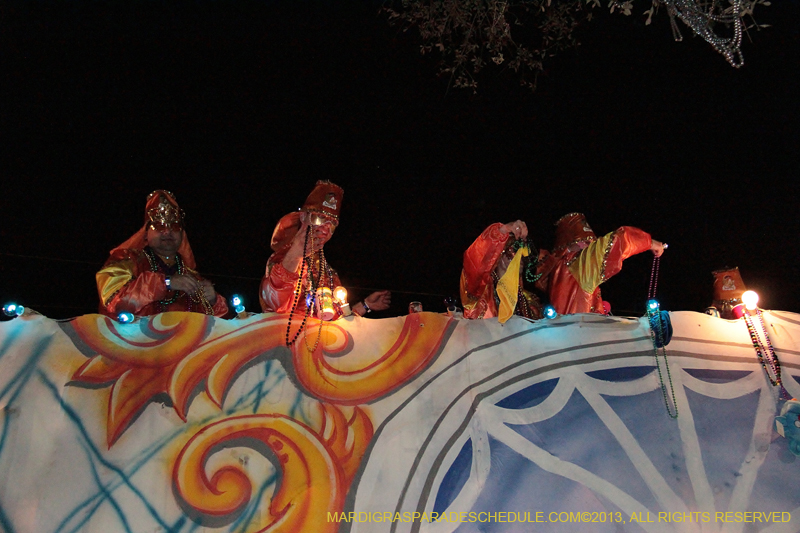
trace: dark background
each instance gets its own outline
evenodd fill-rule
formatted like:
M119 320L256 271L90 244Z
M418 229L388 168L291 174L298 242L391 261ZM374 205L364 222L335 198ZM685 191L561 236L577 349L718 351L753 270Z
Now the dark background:
M43 2L29 1L0 3L1 141L0 300L15 300L57 319L96 311L94 274L114 247L140 228L146 195L157 187L172 190L187 213L188 232L199 266L223 294L241 293L251 310L257 310L257 288L269 251L269 239L277 219L300 206L317 179L329 179L345 188L343 219L325 253L357 301L372 289L393 289L394 308L378 317L405 313L409 300L421 299L426 310L442 311L444 296L457 296L462 252L489 223L525 219L538 246L552 245L554 221L566 212L583 211L598 235L624 225L638 226L671 245L662 262L659 295L666 310L702 310L711 300L711 270L738 265L747 284L761 293L762 307L800 312L798 282L798 69L800 2L781 0L755 11L757 22L771 26L744 37L745 66L737 70L681 23L684 42L674 42L664 7L649 27L640 14L650 3L638 0L630 18L595 8L595 20L580 29L581 47L552 58L535 94L521 87L512 71L483 75L478 95L448 89L448 79L437 78L435 57L420 56L418 38L389 25L375 2L337 1ZM616 314L643 314L652 255L633 256L602 291Z

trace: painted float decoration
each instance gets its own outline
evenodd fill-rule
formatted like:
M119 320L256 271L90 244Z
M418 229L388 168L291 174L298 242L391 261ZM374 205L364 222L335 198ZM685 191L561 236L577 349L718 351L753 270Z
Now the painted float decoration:
M796 459L797 403L785 402L763 371L744 323L690 312L670 313L673 335L668 356L678 418L671 418L665 408L648 320L574 314L536 322L514 317L503 326L495 320L468 321L431 313L377 320L349 317L324 324L311 319L291 349L285 346L286 315L260 314L227 321L192 313L166 313L124 325L95 314L60 322L30 312L0 325L0 531L5 533L130 532L304 532L637 531L800 531L800 459ZM764 311L764 321L783 372L783 385L791 396L800 397L800 314Z

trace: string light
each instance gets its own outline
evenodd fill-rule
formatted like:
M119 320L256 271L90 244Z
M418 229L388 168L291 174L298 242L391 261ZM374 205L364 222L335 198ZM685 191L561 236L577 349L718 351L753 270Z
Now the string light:
M758 295L755 291L749 290L742 294L741 298L747 310L754 311L757 307L759 299Z
M347 290L342 286L337 286L333 292L333 297L335 302L341 304L347 303Z
M657 311L660 307L660 303L655 299L648 299L647 304L648 310L652 312Z
M347 300L347 290L342 286L337 286L333 292L333 297L334 301L338 304L343 316L351 316L352 312L350 305Z
M544 314L545 318L549 319L553 319L557 317L558 315L557 311L556 310L552 305L549 305L544 308Z
M128 312L122 312L118 314L117 319L119 323L124 324L128 324L133 322L135 318L133 314Z
M3 308L4 314L10 317L14 317L21 316L25 311L24 307L15 303L7 303Z
M245 307L242 300L240 296L236 295L232 295L231 302L237 315L240 315L245 312Z

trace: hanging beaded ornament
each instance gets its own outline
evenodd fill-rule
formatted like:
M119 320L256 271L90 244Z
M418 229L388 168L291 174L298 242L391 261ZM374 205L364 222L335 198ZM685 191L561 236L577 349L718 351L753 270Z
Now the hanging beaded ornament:
M753 6L747 6L749 0L730 0L726 2L721 2L717 0L653 0L651 9L645 12L651 17L659 4L665 4L670 18L670 22L674 40L681 42L683 38L675 18L680 19L697 35L704 39L734 67L739 68L745 63L741 50L741 44L743 33L745 29L744 17ZM715 31L715 27L732 27L732 37L723 37ZM612 0L611 6L620 9L626 9L625 3L616 0Z
M196 293L188 294L189 298L187 306L187 311L193 311L192 304L199 304L204 314L213 315L213 307L208 300L205 293L202 285ZM180 296L180 291L173 290L170 298L156 301L162 313L171 304L177 301ZM152 272L159 272L159 268L158 261L154 253L148 246L143 249L148 260L150 268ZM177 275L185 275L185 267L181 255L177 253L175 257L177 269Z
M525 260L524 273L524 278L527 283L534 283L542 277L541 273L537 273L537 269L539 262L538 258L539 252L530 238L526 239L517 239L512 245L514 252L518 251L521 248L527 246L529 251L527 258L522 258Z
M666 332L668 326L662 319L662 314L657 305L653 308L648 304L646 307L651 340L653 344L655 363L657 370L662 394L668 415L675 420L678 416L678 409L667 356L666 344L668 343ZM660 265L660 257L654 257L652 266L648 296L648 301L655 299ZM663 373L659 359L659 353L663 357L664 369ZM669 386L669 395L664 378L665 373ZM670 395L672 404L670 406Z
M783 399L790 399L791 397L783 386L781 375L781 365L771 343L762 315L761 310L757 308L756 313L760 326L760 333L755 326L749 311L745 310L744 315L745 320L758 360L771 384L780 388L780 394ZM762 334L765 341L762 341Z
M328 283L333 290L333 273L325 258L323 250L313 253L308 252L314 248L313 228L308 226L305 238L303 257L297 283L294 292L292 305L288 320L285 338L287 347L294 345L301 333L305 330L305 326L316 302L316 289L321 287L324 280L324 274L327 273ZM291 339L291 323L300 300L305 300L306 308L300 327ZM305 341L308 349L313 352L317 348L321 335L323 321L320 319L320 330L313 348L307 345L307 337ZM313 256L318 256L317 277L314 281L314 266Z

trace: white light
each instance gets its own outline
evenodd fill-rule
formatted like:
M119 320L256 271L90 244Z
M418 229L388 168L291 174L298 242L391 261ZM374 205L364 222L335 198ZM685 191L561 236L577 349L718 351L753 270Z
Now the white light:
M130 323L134 321L134 315L128 312L123 312L118 315L117 319L120 323L125 324L126 324Z
M347 290L341 286L337 286L333 292L333 297L336 302L340 304L347 303Z
M556 318L557 314L558 314L556 310L553 306L549 305L545 307L544 312L546 318L551 319Z
M234 295L231 299L231 301L234 307L236 307L242 305L242 301L241 299L238 295Z
M755 291L749 290L743 293L741 297L743 302L748 310L756 310L759 299L758 295Z

